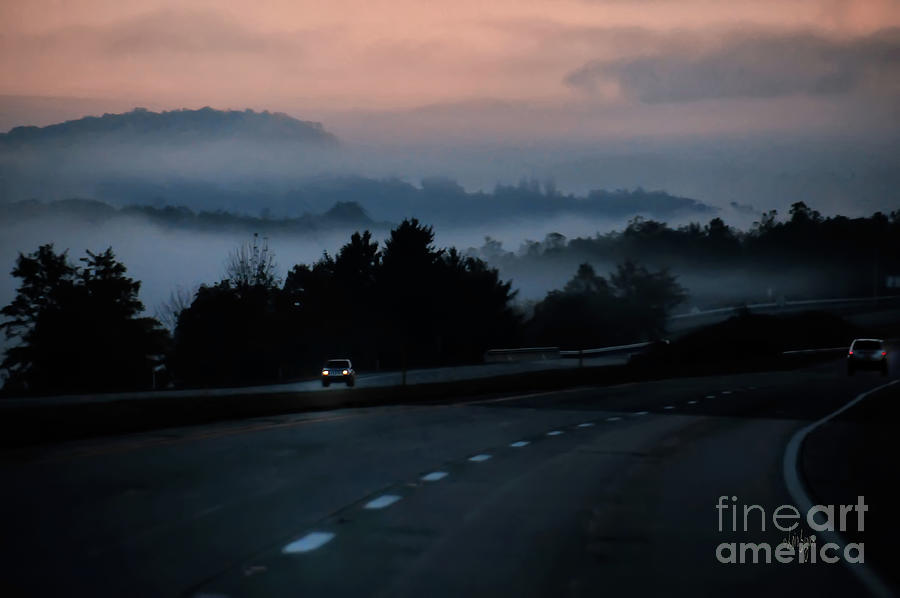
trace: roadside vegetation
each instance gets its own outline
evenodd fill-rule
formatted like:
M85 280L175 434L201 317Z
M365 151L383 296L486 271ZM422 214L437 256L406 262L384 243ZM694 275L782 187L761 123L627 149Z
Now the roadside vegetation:
M694 225L678 231L637 221L622 233L592 241L598 246L617 247L615 268L604 276L586 261L571 270L573 276L566 284L523 309L509 280L484 259L434 245L434 230L414 219L402 221L381 244L368 231L355 233L335 255L325 254L315 263L293 265L283 278L266 240L256 236L228 256L222 279L176 296L159 318L147 318L138 296L141 283L128 277L125 265L117 261L111 248L97 254L89 252L74 265L66 252L45 244L31 254L20 254L11 275L21 280L15 299L2 309L2 327L12 344L3 361L5 396L144 389L166 384L187 387L272 383L311 376L326 358L349 357L361 371L478 363L489 348L531 345L550 345L573 349L663 339L668 315L689 296L672 269L647 267L642 259L663 251L673 255L692 251L726 263L754 251L773 260L806 253L813 260L831 258L833 267L854 268L859 253L871 252L887 272L900 254L900 213L863 219L823 218L802 204L796 204L788 222L777 222L773 213L750 233L737 233L714 218L707 226ZM545 258L581 247L574 241L540 253ZM698 344L715 345L712 338Z
M488 238L481 247L468 249L467 253L486 260L508 277L526 284L536 280L558 280L556 273L573 271L582 263L590 263L596 268L612 269L628 260L636 261L651 269L667 269L678 274L682 283L690 288L692 304L705 308L728 306L744 301L749 303L791 299L864 296L895 293L887 285L891 276L900 286L900 209L887 214L879 212L870 217L850 218L839 215L825 217L802 202L795 202L784 219L774 211L765 212L746 232L729 226L720 218L713 218L706 224L693 223L672 227L663 222L636 217L621 231L569 239L559 234L550 234L542 241L526 241L515 251L505 249L499 241Z

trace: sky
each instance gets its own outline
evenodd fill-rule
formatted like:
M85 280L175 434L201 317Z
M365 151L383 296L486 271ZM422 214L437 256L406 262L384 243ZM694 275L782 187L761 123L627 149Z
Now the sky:
M199 107L276 109L307 118L319 117L360 136L375 140L387 133L412 137L449 133L467 138L489 135L494 139L625 138L637 135L715 135L767 131L864 133L898 125L900 0L884 0L477 0L329 0L181 1L151 0L6 0L0 4L0 126L41 124L85 110L116 109L135 104L156 108Z
M802 200L825 213L860 215L900 209L900 0L174 0L0 0L0 133L18 125L41 125L142 106L154 110L204 107L282 111L301 119L319 121L342 141L344 170L375 177L396 176L415 182L428 175L450 176L472 191L529 177L554 181L563 192L642 187L690 197L724 209L727 222L745 227L763 210L778 209L783 216L793 201ZM141 241L131 245L113 232L78 230L59 234L60 243L74 248L116 246L145 285L152 306L178 285L209 281L221 262L221 248L204 255L206 263L176 279L154 271L156 233L125 235ZM44 231L7 233L0 261L10 267L16 252L55 237ZM561 224L541 222L509 233L509 247L516 248L517 235L540 235ZM452 242L477 245L485 232L481 230L451 237ZM315 257L325 247L321 241L295 250ZM202 159L220 164L222 157L206 151ZM89 156L90 168L113 160ZM737 202L743 221L727 208ZM552 229L571 236L581 229ZM13 291L0 285L0 299Z
M828 213L860 214L896 209L900 165L900 0L317 0L30 0L26 2L0 0L0 132L19 125L42 125L141 106L154 110L204 107L282 111L304 120L320 121L347 149L338 166L306 164L303 174L326 168L378 177L395 176L414 182L433 175L452 177L471 190L515 183L522 178L552 179L563 192L642 187L689 196L714 205L749 204L757 210L784 209L799 198Z

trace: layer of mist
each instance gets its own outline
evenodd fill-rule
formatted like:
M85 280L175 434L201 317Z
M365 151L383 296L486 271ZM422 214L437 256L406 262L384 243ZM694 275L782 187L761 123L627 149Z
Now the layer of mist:
M416 186L439 180L451 181L469 193L492 192L498 186L516 186L521 180L541 182L559 193L583 196L596 189L661 189L676 197L687 197L723 210L734 204L750 207L756 214L775 208L783 213L797 200L816 205L825 214L863 215L892 209L900 179L896 158L900 146L889 130L883 135L870 137L833 132L819 135L776 134L697 136L680 135L608 136L589 141L554 137L516 142L481 139L456 140L438 135L414 141L404 139L410 122L401 118L377 136L357 137L360 127L345 127L336 143L328 128L274 114L248 113L261 122L249 130L226 127L224 131L211 130L209 121L246 113L206 110L166 112L182 119L163 133L133 131L57 133L42 136L0 135L0 190L0 201L45 200L85 196L117 204L187 205L196 209L219 209L256 214L265 208L277 216L293 216L322 209L301 190L328 181L354 179L395 180ZM288 136L278 132L284 121L303 128L309 136ZM145 119L157 113L131 112L117 117ZM527 216L528 206L512 210L507 216ZM352 199L367 207L364 188ZM375 121L384 115L370 114L367 118ZM312 141L318 135L328 142Z

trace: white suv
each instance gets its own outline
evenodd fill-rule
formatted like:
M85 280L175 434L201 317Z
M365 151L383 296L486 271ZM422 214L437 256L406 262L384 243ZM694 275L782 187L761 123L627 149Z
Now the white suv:
M332 382L337 383L345 383L349 387L355 386L356 373L349 359L333 359L327 361L323 367L321 373L321 379L323 387L328 387Z

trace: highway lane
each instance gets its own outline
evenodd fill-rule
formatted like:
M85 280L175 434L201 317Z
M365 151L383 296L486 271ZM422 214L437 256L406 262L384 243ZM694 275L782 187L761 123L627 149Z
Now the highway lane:
M175 398L205 396L241 396L257 394L272 394L317 391L326 392L347 388L344 384L336 383L327 388L323 388L320 379L315 379L279 384L240 387L154 391L141 391L77 395L67 395L3 399L0 403L0 414L4 408L38 404L47 405L82 403L99 403L113 401L151 399L163 396ZM581 363L576 358L563 358L502 363L492 363L413 369L407 371L407 385L449 382L503 376L546 370L570 370L582 366L589 367L623 365L629 361L630 353L619 353L582 359ZM402 384L402 373L398 371L360 372L355 386L363 388L397 386Z
M804 370L650 382L428 406L402 406L305 414L159 432L4 454L0 469L5 489L0 498L4 535L2 561L4 595L178 596L305 595L596 595L600 593L725 592L740 594L859 591L856 579L841 565L720 565L714 551L725 536L716 529L716 499L727 494L771 510L790 501L782 477L781 459L792 432L885 381L878 375L845 376L840 361ZM780 540L757 533L750 540Z
M575 358L522 361L413 369L407 372L407 385L460 381L545 370L563 370L577 368L580 364L588 367L619 365L627 363L632 352L618 352L611 354L583 358L580 362ZM97 394L17 398L0 400L0 409L39 403L48 405L150 399L164 395L168 397L223 396L248 395L258 393L269 394L336 390L344 386L337 384L328 389L323 388L319 379L285 383L226 388L190 389L155 391L139 391ZM880 297L876 303L871 298L831 299L793 302L781 307L773 303L751 305L752 311L759 313L785 314L812 309L821 309L844 315L848 320L858 325L875 328L889 321L897 321L900 312L896 307L900 296ZM724 321L733 315L736 308L722 308L703 312L673 316L668 325L672 339L702 327ZM402 374L398 371L363 371L358 375L357 386L365 388L395 386L402 384Z

